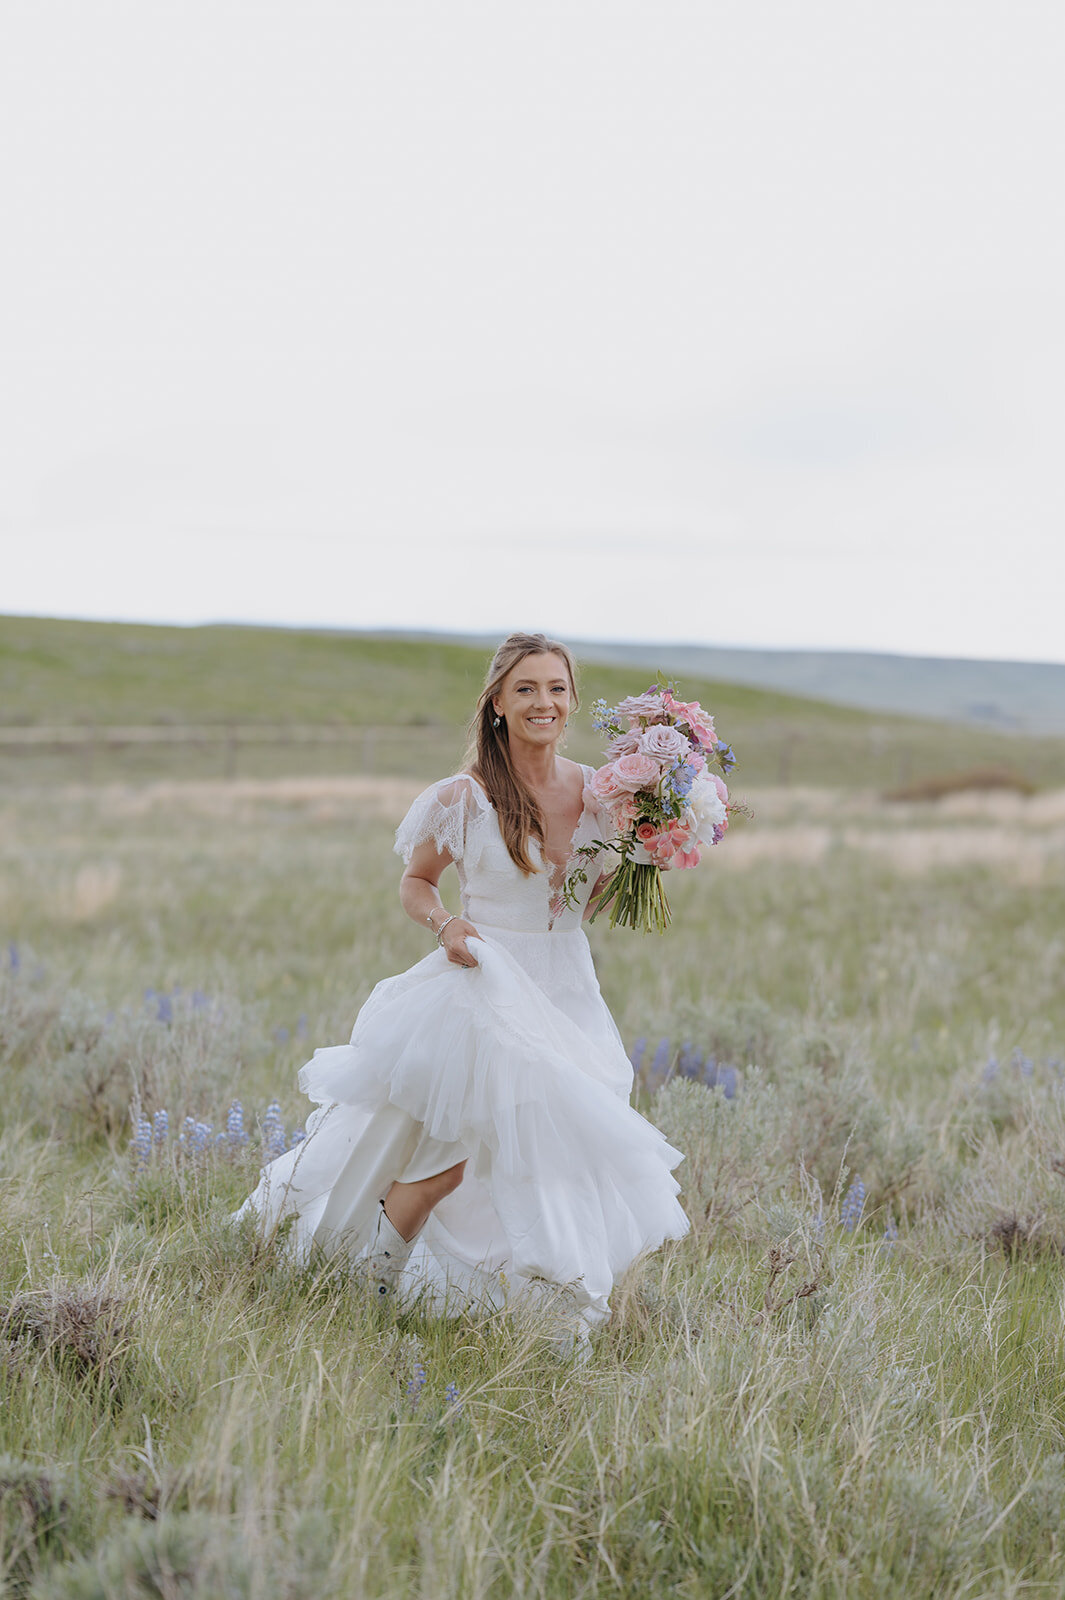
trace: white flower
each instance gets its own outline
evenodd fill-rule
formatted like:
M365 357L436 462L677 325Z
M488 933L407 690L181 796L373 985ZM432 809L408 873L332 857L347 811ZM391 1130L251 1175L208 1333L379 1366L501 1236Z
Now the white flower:
M701 772L694 780L688 800L689 807L695 819L698 840L702 844L713 844L715 826L725 822L727 815L726 808L711 777Z

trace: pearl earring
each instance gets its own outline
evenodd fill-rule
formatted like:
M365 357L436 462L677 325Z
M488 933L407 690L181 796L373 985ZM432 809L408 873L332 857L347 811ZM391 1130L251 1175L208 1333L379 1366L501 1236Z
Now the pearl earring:
M499 728L501 719L497 714L494 719L492 724L493 728Z

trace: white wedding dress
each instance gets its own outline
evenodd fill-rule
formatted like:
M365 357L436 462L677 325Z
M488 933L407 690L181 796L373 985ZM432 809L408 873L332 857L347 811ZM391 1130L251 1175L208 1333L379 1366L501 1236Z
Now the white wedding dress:
M397 832L396 849L406 859L425 841L450 852L459 873L463 913L483 937L468 940L477 968L459 968L436 948L408 971L378 983L356 1019L349 1044L318 1049L299 1075L300 1088L316 1103L304 1142L269 1165L240 1214L254 1213L267 1231L293 1216L290 1242L302 1260L315 1248L356 1261L368 1252L383 1196L393 1180L416 1181L467 1160L461 1185L437 1205L417 1239L400 1284L400 1300L418 1296L432 1309L452 1314L472 1305L490 1309L543 1295L543 1284L565 1285L586 1325L604 1319L614 1280L641 1254L689 1230L672 1170L684 1158L629 1103L633 1070L602 997L580 919L599 869L594 861L572 907L562 903L565 868L551 867L534 841L530 851L543 870L527 878L510 859L492 806L477 781L461 773L430 787L416 800ZM571 852L603 835L596 805L586 789L584 810L571 841Z

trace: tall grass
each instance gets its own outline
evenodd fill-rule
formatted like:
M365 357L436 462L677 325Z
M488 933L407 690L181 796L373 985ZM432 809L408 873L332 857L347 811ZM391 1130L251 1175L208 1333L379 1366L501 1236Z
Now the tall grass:
M299 1270L226 1220L254 1180L272 1099L289 1135L304 1116L294 1073L316 1044L340 1041L373 983L424 954L427 938L399 912L389 827L403 796L304 786L226 791L173 784L164 790L8 793L0 810L0 1082L0 1569L10 1592L39 1596L558 1596L1017 1596L1063 1592L1060 1510L1065 1487L1065 1356L1060 1335L1065 1216L1065 1001L1060 983L1065 872L1054 808L952 817L933 807L886 813L851 796L756 795L761 853L738 850L670 883L675 926L663 941L591 929L603 989L639 1062L639 1103L680 1147L691 1235L632 1269L586 1366L560 1364L532 1318L385 1316L343 1272ZM972 828L1024 840L1029 853L968 854L945 868L931 843ZM149 1119L168 1112L138 1155L131 1147L130 1101ZM814 826L828 836L804 856L794 839Z

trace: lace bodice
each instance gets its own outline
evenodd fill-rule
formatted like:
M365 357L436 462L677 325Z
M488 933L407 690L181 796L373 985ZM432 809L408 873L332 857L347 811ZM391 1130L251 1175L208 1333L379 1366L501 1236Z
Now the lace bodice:
M586 787L593 769L582 765L585 781L584 807L570 842L570 859L562 867L545 859L537 840L530 841L529 854L541 869L527 877L510 858L501 834L496 813L480 784L468 774L458 773L431 786L416 799L397 830L395 849L408 863L415 848L427 842L450 854L458 871L464 916L475 924L508 929L521 933L579 928L588 899L604 863L604 853L582 862L588 881L578 886L573 906L565 906L562 899L564 881L577 862L577 848L611 836L601 830L611 826ZM614 858L605 856L607 866Z

